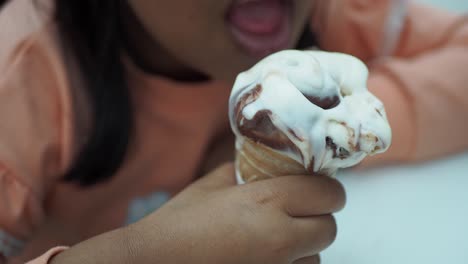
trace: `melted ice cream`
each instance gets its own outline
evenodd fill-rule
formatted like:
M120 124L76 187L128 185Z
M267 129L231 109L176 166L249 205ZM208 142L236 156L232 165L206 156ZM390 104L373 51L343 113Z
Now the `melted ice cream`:
M338 169L355 165L368 155L384 152L391 144L391 131L386 115L383 104L367 90L368 69L361 61L349 55L316 51L307 51L287 50L269 56L247 71L240 74L237 78L230 99L230 119L233 130L237 137L237 148L241 147L245 137L261 143L300 162L310 172L333 172Z

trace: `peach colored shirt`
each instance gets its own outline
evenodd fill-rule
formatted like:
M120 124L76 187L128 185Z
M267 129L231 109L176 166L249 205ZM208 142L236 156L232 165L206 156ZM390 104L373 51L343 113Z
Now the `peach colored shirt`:
M70 164L85 141L89 123L89 107L80 86L80 79L75 66L60 45L47 0L41 8L34 7L31 0L12 0L0 14L0 240L9 251L22 250L19 256L9 258L10 263L21 263L38 256L57 245L72 245L87 238L124 225L128 216L129 206L137 197L144 197L159 191L171 195L182 189L199 175L211 146L228 128L226 104L230 89L228 84L214 81L200 84L178 83L164 78L147 75L127 61L127 74L135 107L136 135L123 167L111 181L85 189L62 183L60 177ZM462 69L468 68L468 18L401 0L335 0L322 2L327 11L313 17L312 28L319 33L321 47L327 50L350 53L367 62L371 69L369 88L384 101L394 133L394 143L388 153L368 162L370 164L393 161L416 161L433 158L467 149L468 113L468 75ZM48 259L64 248L57 248L30 263L47 263Z

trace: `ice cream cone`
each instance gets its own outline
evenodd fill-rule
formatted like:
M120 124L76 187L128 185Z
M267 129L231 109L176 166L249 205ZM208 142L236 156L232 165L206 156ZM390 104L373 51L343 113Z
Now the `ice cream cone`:
M238 174L237 177L239 183L245 183L288 175L304 175L308 173L302 164L301 164L287 156L280 153L262 144L253 141L249 139L246 139L236 153L236 170Z
M237 78L231 93L229 105L231 127L237 139L236 169L238 183L245 183L288 175L319 175L334 176L339 169L354 166L360 162L367 156L385 152L391 144L391 131L382 102L367 90L368 71L364 63L354 57L344 54L315 51L298 51L290 50L276 53L265 58L249 70L240 74Z

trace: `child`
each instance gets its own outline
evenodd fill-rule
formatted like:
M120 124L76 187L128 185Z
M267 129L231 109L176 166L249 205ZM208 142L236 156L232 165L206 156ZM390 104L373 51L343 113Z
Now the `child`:
M227 117L227 101L233 77L267 54L281 49L317 47L325 50L349 53L365 61L372 68L368 86L385 104L394 135L394 143L388 153L367 163L421 161L464 150L468 147L466 118L468 113L468 75L462 71L468 66L468 22L466 18L402 0L225 0L120 1L10 0L0 12L0 223L0 256L12 263L22 263L52 249L31 263L318 263L317 254L333 241L336 230L331 214L344 206L343 189L336 181L319 177L292 176L234 187L232 166L215 167L231 159L232 147ZM134 224L124 226L157 208L161 197L177 195L160 209ZM199 176L205 177L188 187ZM55 245L70 245L69 249Z

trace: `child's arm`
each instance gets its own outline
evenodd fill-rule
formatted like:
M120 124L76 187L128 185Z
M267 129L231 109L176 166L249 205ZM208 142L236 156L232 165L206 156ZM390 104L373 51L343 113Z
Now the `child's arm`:
M337 22L330 21L329 29L336 37L326 36L323 41L324 48L354 54L367 62L370 66L371 71L369 87L385 103L389 119L393 129L394 139L390 152L368 162L413 161L429 159L464 150L468 148L468 90L468 17L458 16L441 10L399 0L343 0L340 7L334 5L330 14L342 12L341 20Z
M203 264L245 264L268 263L272 264L293 263L317 263L317 254L330 244L336 236L336 225L330 214L343 207L345 200L344 188L335 180L328 177L285 176L235 187L234 165L224 166L205 176L185 189L156 212L133 224L111 232L100 235L78 244L59 254L49 262L50 264L99 263L180 263ZM38 261L29 264L44 264Z
M369 84L370 88L383 99L388 108L389 116L395 130L395 154L405 161L415 161L434 158L444 155L468 149L468 73L468 17L459 17L451 15L439 10L414 5L410 5L408 14L399 43L393 57L374 68Z

